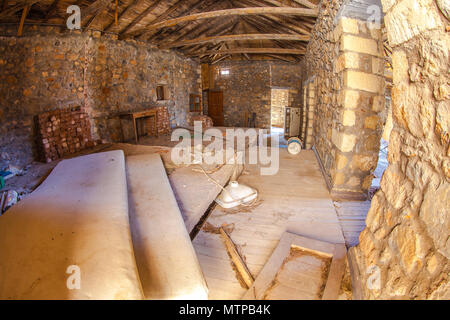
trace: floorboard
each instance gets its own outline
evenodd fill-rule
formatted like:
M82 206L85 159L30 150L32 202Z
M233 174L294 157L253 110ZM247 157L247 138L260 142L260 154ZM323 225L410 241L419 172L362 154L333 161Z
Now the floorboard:
M278 244L282 234L287 231L313 239L335 243L344 243L344 239L336 212L314 155L313 151L303 151L298 156L289 155L285 149L280 149L280 169L277 175L269 176L262 176L259 171L260 167L256 165L246 165L244 174L240 176L239 181L257 189L259 193L259 200L255 206L242 208L242 210L230 209L223 209L218 206L214 209L207 221L209 225L217 228L223 225L227 225L229 229L229 234L247 265L252 275L256 278ZM194 247L196 251L209 288L209 299L240 299L248 289L237 280L235 272L227 255L225 246L219 234L211 233L211 228L203 228L194 240Z

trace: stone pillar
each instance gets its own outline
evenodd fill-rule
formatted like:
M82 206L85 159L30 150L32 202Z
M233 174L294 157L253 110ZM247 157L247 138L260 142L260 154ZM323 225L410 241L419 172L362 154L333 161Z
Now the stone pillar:
M314 118L316 99L316 78L315 80L310 81L307 87L306 98L305 121L306 128L306 132L305 145L306 149L311 149L314 143L313 138L314 122Z
M334 111L335 118L331 134L331 138L335 151L334 164L330 169L332 190L332 195L337 198L365 199L373 178L372 173L377 165L379 149L379 143L382 132L382 122L378 114L385 109L385 86L382 33L380 29L368 28L367 22L345 17L341 17L333 33L334 39L339 45L339 55L334 65L334 70L341 82L341 89L337 94L338 110Z
M360 234L360 244L350 250L351 261L355 261L354 285L361 293L361 298L380 299L450 299L450 286L449 282L450 266L450 80L449 72L450 68L449 50L450 44L449 26L450 10L448 2L429 0L382 0L386 28L390 45L393 49L393 76L394 86L392 90L393 129L390 138L388 157L389 165L381 180L381 188L375 195L366 220L367 228Z

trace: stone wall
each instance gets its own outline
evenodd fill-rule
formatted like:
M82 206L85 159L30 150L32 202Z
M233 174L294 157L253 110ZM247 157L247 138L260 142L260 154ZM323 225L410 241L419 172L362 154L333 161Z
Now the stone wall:
M326 4L321 14L322 19L316 29L315 35L308 48L306 59L308 65L307 80L314 78L315 82L308 85L308 93L314 92L314 99L309 99L310 108L315 110L314 140L316 149L324 167L333 197L338 198L364 199L372 182L372 173L376 168L383 122L380 117L385 110L385 90L383 48L382 37L380 28L369 28L366 22L336 15L340 8L337 2ZM315 83L316 88L309 88ZM319 60L314 57L325 57Z
M317 21L312 33L311 37L304 60L304 88L307 90L304 94L306 99L309 93L307 91L311 90L315 92L315 97L314 101L305 100L306 105L310 102L315 102L314 126L313 131L314 145L323 165L324 170L328 177L328 184L331 185L331 170L335 162L335 149L331 141L333 124L337 121L337 115L335 111L339 108L337 100L338 92L341 88L341 84L342 80L340 76L334 69L334 65L337 60L339 52L339 44L334 41L333 32L336 26L334 21L342 4L343 0L336 1L322 1ZM307 129L303 127L304 135L308 141ZM311 85L314 81L317 85L315 86ZM311 129L309 135L311 138Z
M381 180L381 189L375 194L366 222L368 227L360 234L360 244L349 252L355 257L359 270L362 297L374 299L450 299L450 286L449 282L450 264L450 103L449 49L450 45L449 25L450 9L446 1L420 0L382 0L386 27L390 44L393 48L393 58L394 86L392 90L393 129L390 138L388 157L389 165Z
M223 91L224 103L224 122L225 126L233 126L240 127L244 126L245 112L256 113L256 126L259 128L270 128L271 120L271 88L275 87L289 89L289 93L290 105L294 107L301 107L301 92L302 70L300 64L296 64L270 61L224 61L211 67L212 84L214 85L213 89ZM229 69L230 75L221 75L219 71L223 69Z
M121 42L108 35L101 36L99 32L77 33L59 32L57 28L47 28L27 27L24 31L25 37L18 38L13 36L17 31L15 27L0 30L0 50L0 140L0 168L8 164L23 166L37 157L36 151L34 117L43 112L80 106L90 115L94 138L109 141L117 141L121 138L119 122L115 116L118 112L141 109L152 106L166 106L169 111L171 127L186 124L186 116L189 111L189 93L201 94L200 64L170 51L163 51L150 47L146 44L130 40ZM156 101L156 87L161 84L167 85L171 97L166 101Z

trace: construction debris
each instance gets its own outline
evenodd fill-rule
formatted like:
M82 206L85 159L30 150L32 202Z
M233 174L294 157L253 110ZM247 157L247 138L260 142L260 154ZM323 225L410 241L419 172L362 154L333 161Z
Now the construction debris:
M19 198L19 196L17 192L13 190L9 190L2 193L0 199L1 197L0 206L0 214L2 214L7 210L18 202Z

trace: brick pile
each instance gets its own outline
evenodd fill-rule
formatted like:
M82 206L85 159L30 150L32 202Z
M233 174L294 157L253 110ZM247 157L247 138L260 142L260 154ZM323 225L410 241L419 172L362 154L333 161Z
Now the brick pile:
M212 127L213 127L213 120L209 116L203 115L195 115L190 118L190 125L193 126L196 121L198 121L202 122L202 130Z
M171 131L170 127L169 114L167 107L163 106L155 107L156 110L157 108L157 124L158 135L169 134ZM152 119L147 119L146 124L146 126L148 126L150 130L147 132L154 132L154 123Z
M66 155L71 154L96 145L98 144L92 139L88 115L78 107L67 110L56 110L40 114L37 119L39 132L38 139L38 143L40 150L41 156L44 161L49 162L59 159Z

